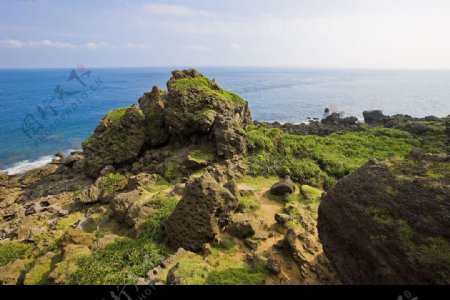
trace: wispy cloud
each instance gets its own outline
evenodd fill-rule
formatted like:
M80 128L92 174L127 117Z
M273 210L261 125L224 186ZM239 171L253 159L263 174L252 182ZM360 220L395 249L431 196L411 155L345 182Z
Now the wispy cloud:
M181 48L189 50L200 51L208 51L212 50L212 48L208 46L202 45L196 45L193 44L189 45L185 45L181 46Z
M15 49L26 48L46 48L69 49L83 48L87 49L94 50L102 48L110 48L115 46L105 42L89 42L82 44L77 44L66 42L56 41L52 41L47 39L43 40L36 40L38 41L28 40L24 41L13 39L8 39L4 40L0 40L0 47L5 48L11 48Z
M141 43L127 43L126 45L125 43L125 48L132 49L148 49L152 48L152 45Z
M192 17L201 16L205 17L210 16L214 16L215 14L209 11L193 9L185 6L180 5L166 4L159 4L154 3L150 4L144 4L144 11L153 15L161 16L182 17Z

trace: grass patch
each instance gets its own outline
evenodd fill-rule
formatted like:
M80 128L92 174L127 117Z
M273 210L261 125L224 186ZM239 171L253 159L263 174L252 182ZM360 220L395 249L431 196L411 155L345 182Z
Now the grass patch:
M172 185L165 180L164 179L160 179L154 183L146 186L144 188L147 192L152 193L159 192L167 189L171 187Z
M115 173L111 173L102 178L100 184L102 188L106 194L111 194L116 191L125 187L128 182L128 181L125 176Z
M238 184L245 184L259 190L263 188L269 188L273 185L279 181L279 178L274 176L267 177L261 176L254 176L256 177L246 175L237 181Z
M260 203L255 195L245 195L247 196L243 196L239 197L239 207L243 212L254 211L255 211L261 208L261 204Z
M159 195L155 195L152 199L152 206L156 209L142 226L140 233L135 239L127 238L120 238L115 241L104 248L94 252L91 256L80 259L78 263L78 269L74 274L70 275L67 283L74 284L132 284L140 277L145 277L146 273L161 262L166 258L166 253L165 248L162 242L164 235L162 227L168 217L173 211L179 200L177 197L163 197Z
M315 187L322 187L327 189L333 186L337 180L355 170L373 158L382 159L395 156L405 156L415 147L420 147L420 142L407 132L395 129L385 128L374 128L359 132L351 132L343 134L334 134L324 137L309 135L293 135L283 132L278 129L268 128L262 125L256 126L252 125L247 127L247 133L250 150L246 158L251 176L282 176L289 174L295 181Z
M207 78L205 77L197 77L193 78L186 78L178 79L174 81L168 83L168 88L177 90L184 95L190 93L191 90L196 90L200 92L195 98L194 100L200 101L202 98L213 95L218 98L217 99L229 102L235 104L246 105L245 101L237 95L231 92L225 90L221 88L216 84Z
M8 241L6 242L0 243L0 266L3 266L18 259L23 258L27 255L31 253L33 249L33 246L29 244L21 243L13 241Z
M119 108L111 111L106 115L105 119L110 121L115 124L118 124L122 118L125 114L128 109L128 107L123 107L125 108Z

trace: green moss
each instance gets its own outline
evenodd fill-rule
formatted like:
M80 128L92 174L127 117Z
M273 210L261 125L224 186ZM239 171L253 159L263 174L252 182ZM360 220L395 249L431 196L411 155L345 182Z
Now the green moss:
M196 77L194 78L188 78L178 79L169 83L168 85L169 89L175 89L184 94L188 94L192 90L196 90L200 92L200 94L193 101L201 99L206 96L214 95L217 99L229 102L235 104L245 105L245 101L237 95L221 88L216 84L207 78L205 77Z
M239 207L243 212L254 211L260 209L261 205L256 196L254 195L248 195L244 196L241 196L239 199Z
M182 278L182 285L201 285L205 284L211 267L209 265L206 261L199 257L194 257L192 258L188 258L181 261L180 262L176 271L176 275Z
M120 238L115 241L104 248L94 252L91 256L81 259L77 264L78 270L68 278L67 283L78 284L131 284L136 282L137 278L141 277L145 277L147 272L160 263L167 257L165 248L162 244L163 236L163 225L165 221L172 212L180 199L176 197L171 197L167 198L157 194L152 200L152 207L155 209L142 227L140 233L135 239L129 238Z
M238 184L243 184L248 185L256 189L269 188L273 185L279 181L279 178L274 176L266 177L260 176L256 176L254 177L246 175L237 181Z
M44 256L40 258L39 258L34 265L27 274L26 276L25 283L27 285L43 285L50 284L51 282L48 276L53 268L54 268L54 264L51 258Z
M175 180L179 178L181 176L178 166L179 168L179 163L175 161L171 161L168 165L164 173L164 179L170 182Z
M217 285L260 285L264 284L265 279L268 275L265 266L265 262L261 261L253 265L246 262L238 261L231 259L225 259L220 261L218 266L213 270L215 271L210 272L206 280L206 284Z
M115 173L111 173L102 178L100 184L102 188L106 194L111 194L119 189L126 187L127 181L126 177L120 174Z
M374 128L359 132L351 132L343 134L334 134L324 137L309 135L293 135L281 132L277 129L271 129L264 126L247 126L247 135L250 148L246 161L249 167L250 175L255 176L261 175L265 176L290 174L293 179L303 184L307 184L316 187L331 188L337 180L355 170L373 158L382 159L394 156L405 156L415 147L420 146L420 142L410 134L400 130L385 128Z
M0 243L0 266L3 266L20 258L24 258L26 255L30 254L33 249L33 246L29 244L21 243L13 241L6 241L8 242L4 242Z
M56 224L56 229L64 230L71 226L82 219L84 216L85 215L81 212L75 212L70 214L64 218L58 221L57 226Z
M105 119L110 121L115 124L118 124L129 108L125 107L123 108L119 108L111 111L106 115Z
M143 188L148 192L153 193L162 191L170 188L172 185L165 180L164 179L160 179L154 183L146 186Z
M425 166L425 168L427 176L431 178L436 180L440 180L449 179L450 177L450 164L447 162L433 162Z
M188 157L189 160L191 160L195 161L199 163L206 163L210 161L214 158L213 155L214 154L208 153L200 149L196 149L189 152Z
M373 207L369 207L369 209L374 219L377 223L380 223L386 225L391 225L395 223L394 220L394 218L390 212L383 208L377 207L371 206Z

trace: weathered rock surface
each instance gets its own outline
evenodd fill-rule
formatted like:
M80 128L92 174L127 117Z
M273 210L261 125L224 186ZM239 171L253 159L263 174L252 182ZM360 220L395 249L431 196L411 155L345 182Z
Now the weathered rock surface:
M83 148L85 160L85 170L87 174L94 177L98 176L103 168L108 165L116 165L130 162L135 159L139 155L145 140L145 131L144 127L145 117L142 111L135 104L129 108L125 109L118 109L105 116L97 127L89 140L83 143Z
M231 194L229 190L218 184L216 180L207 171L204 175L191 181L186 184L185 192L183 197L177 205L174 211L165 224L165 230L167 237L167 242L169 246L175 249L182 247L187 250L198 252L202 250L203 244L213 241L219 233L219 229L226 224L232 211L238 206L238 200Z
M405 159L393 159L383 162L371 161L350 175L345 177L323 197L319 210L318 229L325 253L335 268L344 283L355 284L450 284L450 156L438 155L439 157L428 156L427 160L416 161Z
M120 109L110 112L100 123L91 137L83 143L85 171L91 176L96 177L105 166L110 165L117 168L126 163L131 163L136 160L143 150L152 149L158 150L163 147L179 149L181 145L206 142L214 149L219 157L226 158L231 158L235 155L243 155L246 151L245 133L242 129L251 122L251 118L247 103L238 96L221 88L218 84L194 70L173 71L171 79L167 83L167 92L154 87L139 99L139 108L134 105L127 109Z
M364 111L363 114L364 119L366 124L383 124L384 120L384 116L381 110L374 110L372 111Z
M282 179L277 183L273 185L270 189L270 191L273 195L284 196L290 194L292 194L295 190L295 185L288 175L286 177Z

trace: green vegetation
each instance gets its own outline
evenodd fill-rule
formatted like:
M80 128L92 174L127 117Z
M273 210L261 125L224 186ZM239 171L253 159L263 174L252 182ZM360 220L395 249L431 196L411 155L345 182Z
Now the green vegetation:
M175 180L180 177L180 172L178 167L179 165L179 163L175 161L171 161L167 167L164 173L164 176L163 176L166 181L171 182Z
M9 241L1 243L0 244L0 266L3 266L20 258L23 258L31 252L33 248L33 246L29 244L26 244L13 241Z
M433 162L425 166L425 168L427 176L433 179L440 180L449 179L450 177L450 164L447 162Z
M216 96L220 100L226 101L237 104L245 105L245 101L237 95L231 92L225 90L221 88L216 84L207 78L205 77L197 77L193 78L188 78L178 79L174 81L169 83L169 88L178 90L183 94L188 94L189 91L194 89L201 92L197 99L200 99L205 96L212 95Z
M405 156L415 147L420 147L420 142L412 137L409 133L395 129L383 128L374 128L359 132L351 132L343 134L334 134L324 137L309 135L292 135L275 128L270 128L260 125L256 126L252 125L247 127L247 134L250 147L250 151L246 158L252 176L282 176L289 174L295 181L315 187L322 187L326 189L334 185L337 180L358 168L373 158L382 159L394 156Z
M259 190L263 188L270 188L271 186L279 181L279 178L274 176L267 177L259 176L253 177L248 175L243 177L236 182L239 184L245 184L250 186L256 189L257 190Z
M103 189L106 193L107 194L111 194L119 189L121 189L125 187L127 183L127 181L126 177L120 174L115 173L111 173L102 178L100 184Z
M250 263L245 262L230 260L222 260L217 268L209 274L206 280L206 284L217 285L259 285L264 284L264 281L268 274L265 267L265 263L262 260L253 265L248 264Z
M239 199L239 209L244 212L253 211L259 210L258 209L262 206L255 195L244 195L246 196L241 196Z
M204 151L200 149L195 149L197 150L192 150L188 155L188 159L191 160L195 161L198 163L207 163L207 162L212 160L214 157L213 155Z
M106 115L105 120L111 121L112 123L117 124L118 124L129 108L127 107L123 107L125 108L119 108L111 111Z
M82 258L78 261L78 267L76 272L69 276L66 283L77 284L130 284L135 282L138 277L144 277L146 273L165 259L166 253L164 246L162 245L163 233L162 227L168 217L172 212L179 200L177 197L164 197L160 195L156 195L152 200L152 204L155 210L141 228L141 231L135 239L127 238L120 238L115 241L104 248L95 252L90 256Z
M164 179L160 179L154 183L146 186L144 188L147 192L152 193L159 192L167 189L171 187L172 185L165 180Z

